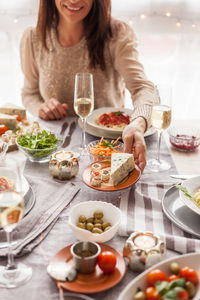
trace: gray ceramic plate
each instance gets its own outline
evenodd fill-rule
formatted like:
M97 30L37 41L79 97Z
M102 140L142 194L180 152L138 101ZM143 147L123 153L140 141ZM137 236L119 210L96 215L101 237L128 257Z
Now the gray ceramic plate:
M162 200L162 208L165 214L173 223L186 232L187 232L199 238L200 238L200 215L196 214L185 205L184 204L180 199L179 194L179 190L174 186L173 186L166 192Z

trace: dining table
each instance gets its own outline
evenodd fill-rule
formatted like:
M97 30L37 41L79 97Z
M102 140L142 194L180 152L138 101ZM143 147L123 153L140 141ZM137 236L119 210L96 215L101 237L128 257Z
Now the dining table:
M38 236L36 235L34 241L30 239L30 246L28 241L24 243L24 247L14 248L15 258L16 263L22 262L31 267L33 271L32 278L25 284L17 288L10 289L4 288L0 288L0 299L4 300L23 299L36 300L62 299L56 283L47 273L47 267L53 256L63 248L76 242L77 240L68 224L68 220L71 207L76 204L85 201L91 200L104 201L115 205L120 208L123 213L120 227L117 234L109 241L105 243L115 249L122 255L125 242L132 232L137 231L150 231L159 235L166 243L167 250L166 258L200 250L197 237L183 231L174 224L164 215L161 205L161 201L166 191L180 180L171 178L171 174L199 175L200 165L200 149L190 153L178 151L172 148L169 142L167 131L161 145L161 157L166 159L171 165L171 169L158 173L151 173L144 171L137 183L128 189L112 192L99 191L91 188L84 184L82 177L83 170L91 163L89 156L80 157L78 175L68 181L56 182L49 173L49 168L48 163L36 163L30 162L24 154L18 150L7 153L5 161L1 162L1 166L11 168L16 165L27 179L32 188L36 203L22 221L31 220L31 216L37 218L37 209L40 209L39 202L43 203L43 207L48 206L51 201L56 203L60 188L71 188L70 183L77 189L70 198L70 194L64 189L63 199L66 199L66 204L62 207L53 220ZM93 299L118 299L119 295L125 288L139 273L133 272L128 265L125 275L119 283L109 289L96 293L91 293L89 296ZM40 121L45 127L50 128L53 132L59 133L63 123L66 121L70 124L74 121L76 122L76 127L65 150L78 149L81 140L82 130L79 126L76 118L69 118L59 121ZM157 144L157 134L155 133L145 137L147 148L147 159L156 156ZM2 240L0 240L0 264L6 265L6 249L1 249L1 244ZM86 141L88 143L99 138L86 133ZM20 233L16 227L16 234L13 238L17 240ZM63 139L67 135L68 127L63 134ZM19 226L22 232L24 228ZM69 296L63 299L71 299ZM173 236L177 237L174 241ZM27 234L30 232L23 231ZM31 227L27 229L31 231Z

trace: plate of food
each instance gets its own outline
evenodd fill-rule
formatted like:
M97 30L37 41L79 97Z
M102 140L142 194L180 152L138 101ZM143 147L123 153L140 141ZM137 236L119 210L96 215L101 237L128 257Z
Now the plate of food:
M11 170L8 168L4 167L0 167L0 191L11 190L21 191L23 196L27 193L29 189L29 185L25 177L23 175L21 179L21 185L23 186L20 186L19 178L18 178L16 173L14 172L16 171Z
M107 245L99 243L101 251L109 251L114 254L117 260L115 268L113 272L106 274L100 269L97 264L94 272L87 274L83 274L78 272L77 277L72 281L60 281L56 280L57 285L62 288L70 291L89 294L101 292L111 288L120 282L124 276L126 272L126 264L121 254L111 247ZM69 264L73 264L72 259L72 255L70 250L72 245L69 245L61 250L51 259L50 264L52 264L64 262L68 262Z
M184 181L183 181L181 185L176 185L176 186L179 190L179 194L180 198L186 206L194 212L200 215L200 176L196 176Z
M97 190L106 191L116 191L125 189L131 186L137 182L140 178L141 172L138 166L134 164L134 159L133 154L125 153L112 153L111 159L101 160L90 164L84 171L82 177L84 183L90 187Z
M117 300L149 299L200 299L200 290L198 284L199 280L200 266L200 253L192 253L179 256L173 257L155 265L138 276L128 284L126 288L122 292Z
M117 137L122 135L123 129L130 123L131 119L132 109L122 108L107 107L103 107L93 111L93 113L89 116L88 116L86 124L86 132L92 135L101 137L102 135L106 138L117 138ZM145 136L149 136L155 133L155 129L151 127L150 129L145 132ZM80 119L78 121L80 127L82 127L82 123Z

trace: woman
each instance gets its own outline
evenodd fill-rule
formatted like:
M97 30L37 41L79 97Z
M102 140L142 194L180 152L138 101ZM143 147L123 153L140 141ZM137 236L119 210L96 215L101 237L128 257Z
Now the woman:
M94 78L95 108L107 106L122 107L124 102L124 83L132 95L134 107L131 124L126 127L123 132L123 139L125 146L125 152L134 153L136 162L143 171L146 163L146 150L144 138L144 132L149 127L152 102L153 84L147 80L144 74L142 65L138 62L138 54L136 48L136 39L132 30L126 23L111 18L111 0L40 0L40 5L36 29L28 28L22 38L20 47L22 68L25 78L22 94L23 103L27 110L45 120L60 119L74 114L73 105L74 81L75 74L79 72L91 72Z

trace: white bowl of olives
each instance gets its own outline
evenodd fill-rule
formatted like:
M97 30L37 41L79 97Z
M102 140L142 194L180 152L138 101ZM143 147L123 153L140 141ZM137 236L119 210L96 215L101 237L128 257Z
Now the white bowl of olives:
M121 220L121 213L120 209L110 203L99 201L88 201L86 202L82 202L78 204L73 206L70 211L69 220L69 224L74 234L77 239L82 241L101 242L103 243L112 239L116 233L119 227Z

